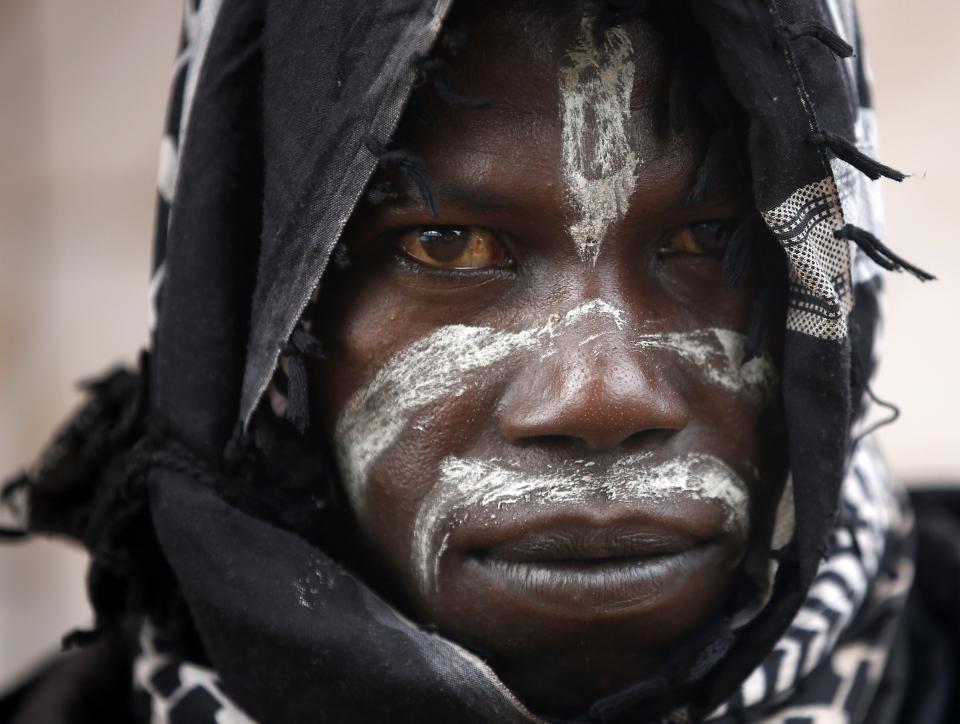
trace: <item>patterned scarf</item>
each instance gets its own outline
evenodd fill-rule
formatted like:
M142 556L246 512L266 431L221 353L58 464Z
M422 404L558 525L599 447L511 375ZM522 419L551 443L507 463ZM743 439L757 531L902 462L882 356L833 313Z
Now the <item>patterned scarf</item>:
M338 663L382 672L381 690L406 690L413 720L436 703L442 719L469 715L479 721L537 721L481 660L452 642L414 626L323 553L218 499L193 456L217 458L234 429L237 391L242 424L247 425L280 367L293 384L300 350L290 339L357 198L377 164L358 128L385 147L413 84L412 60L430 49L450 2L392 0L393 14L359 4L312 26L296 14L318 12L273 1L188 0L171 108L161 152L156 258L151 287L154 354L150 394L163 419L178 420L193 452L151 458L148 505L163 549L192 609L202 639L228 647L209 651L212 669L184 656L178 641L165 640L148 620L142 624L133 671L141 720L157 724L250 722L251 704L266 712L292 711L288 694L257 700L244 685L244 639L223 623L237 604L203 598L219 586L255 586L252 578L216 579L240 561L247 541L264 540L277 570L297 570L295 590L277 590L263 619L249 622L256 636L307 615L307 630L284 643L309 647L326 608L335 608L356 642ZM912 515L890 481L869 435L869 384L876 367L875 341L881 295L880 268L923 274L885 248L877 187L866 178L897 173L876 162L875 126L851 0L752 0L742 3L700 0L690 8L710 36L731 92L752 120L751 163L758 210L789 259L789 285L784 389L790 438L792 484L777 523L787 533L771 554L782 565L767 605L741 629L722 664L701 675L707 704L672 706L660 721L833 723L865 721L878 693L912 579ZM196 178L222 160L207 148L235 131L220 96L237 70L229 59L249 56L254 46L266 57L262 104L283 108L286 116L312 119L316 97L334 98L331 114L284 133L303 133L303 143L276 144L271 113L262 132L267 169L265 187L221 202L196 192ZM357 56L338 58L344 76L319 74L317 82L339 85L306 93L268 75L290 47L323 55L344 29L365 22L371 37L357 35ZM225 229L243 230L235 210L264 197L263 229L253 244L267 264L244 287L234 283L238 242ZM216 325L214 340L201 310L239 307L253 289L252 315ZM637 721L629 702L593 710L592 721ZM5 496L38 531L40 517L27 515L26 478ZM402 660L363 649L364 636L400 645ZM265 14L289 34L322 27L332 38L272 36ZM218 373L195 381L177 371L192 368L190 353ZM230 158L216 188L241 174L248 157ZM272 388L273 410L286 415L292 402ZM375 93L360 70L364 57L377 69ZM334 202L299 204L291 188ZM320 695L308 681L293 688L310 702ZM342 134L323 139L324 122L341 121ZM229 520L231 538L203 522ZM324 157L337 172L317 174L316 159ZM287 662L259 662L263 678ZM324 712L344 710L335 689ZM279 680L294 681L299 672L290 669ZM353 95L339 92L341 82L352 85Z
M901 495L893 489L873 444L865 441L859 445L844 483L841 519L831 534L828 553L798 613L773 649L742 684L736 694L706 718L711 722L787 722L791 724L828 724L865 721L884 672L912 580L913 558L908 542L912 521ZM134 665L134 686L145 696L143 721L152 724L246 724L252 721L224 691L215 671L181 659L164 647L148 624L141 631L140 650ZM663 718L665 722L686 720L686 712L678 711ZM518 720L539 721L518 708ZM305 587L317 593L320 587L305 581Z

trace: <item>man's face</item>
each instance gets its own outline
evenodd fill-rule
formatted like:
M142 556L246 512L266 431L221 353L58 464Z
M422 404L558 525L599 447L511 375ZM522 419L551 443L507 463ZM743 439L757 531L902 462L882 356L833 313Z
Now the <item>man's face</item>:
M389 176L397 197L384 204L363 204L346 232L348 266L325 277L317 323L328 357L314 368L314 405L334 446L344 487L366 555L368 577L412 616L482 653L526 702L545 712L571 711L653 672L680 641L724 611L734 584L751 559L769 548L771 515L782 488L782 460L766 426L777 398L776 366L768 357L740 365L753 290L725 286L721 253L733 221L747 210L739 199L708 205L687 203L704 151L704 127L694 117L682 135L670 131L666 101L668 52L657 32L638 24L612 30L599 47L592 40L590 20L572 15L539 24L523 11L500 9L487 15L467 10L468 43L457 55L458 93L492 99L487 109L462 109L429 96L409 112L393 146L424 158L439 214L431 218L414 186L401 175Z

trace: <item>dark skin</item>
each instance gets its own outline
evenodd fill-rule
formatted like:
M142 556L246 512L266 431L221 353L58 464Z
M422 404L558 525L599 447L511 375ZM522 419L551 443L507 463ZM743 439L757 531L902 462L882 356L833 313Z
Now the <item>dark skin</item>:
M776 394L760 398L706 383L701 369L631 343L637 334L719 328L744 332L750 323L751 287L730 288L724 283L721 254L726 225L747 210L740 198L704 206L685 203L705 151L702 125L695 116L683 134L670 131L665 96L669 50L656 30L638 22L629 26L636 70L630 113L631 142L642 161L626 215L609 225L595 265L579 257L569 229L575 218L563 177L558 71L566 52L575 43L582 15L570 12L541 23L522 3L466 5L459 20L469 29L468 43L453 59L463 96L492 98L492 106L477 111L451 107L424 89L415 110L408 112L393 144L424 159L439 210L432 218L415 188L399 175L386 176L400 196L387 204L362 204L344 235L351 265L324 278L320 335L328 357L314 366L313 403L331 439L347 404L399 352L446 325L466 325L511 333L535 327L596 299L626 314L624 329L605 325L603 347L584 352L590 322L558 338L551 356L510 355L405 427L365 471L362 506L351 493L365 577L409 615L482 654L502 679L537 713L577 714L598 698L653 674L673 649L721 613L746 564L768 549L773 511L782 487L784 463L765 421L775 415ZM615 505L600 499L554 509L548 504L505 511L491 523L467 520L453 530L436 565L436 586L424 588L413 545L419 514L439 483L441 463L451 455L477 460L506 460L523 475L538 476L576 460L602 472L629 456L648 454L653 462L669 461L691 453L710 454L747 482L750 528L735 535L723 528L723 511L713 503L677 496L649 505ZM679 562L650 583L636 584L629 606L602 591L577 592L573 574L547 591L518 588L483 567L501 530L521 531L535 517L545 540L590 540L607 534L683 541L698 551L695 563ZM591 570L597 561L571 554L573 568Z

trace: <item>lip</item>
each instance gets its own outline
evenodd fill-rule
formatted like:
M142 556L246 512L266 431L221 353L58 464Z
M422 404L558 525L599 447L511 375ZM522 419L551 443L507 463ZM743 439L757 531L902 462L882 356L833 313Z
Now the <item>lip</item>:
M483 551L485 557L520 563L557 563L576 561L587 563L618 559L642 559L677 554L689 549L701 542L698 538L682 532L659 528L638 522L623 521L609 525L598 525L573 521L548 524L542 528L532 527L516 537L495 545Z
M509 521L467 532L457 546L465 553L465 570L485 588L518 600L526 607L571 618L618 616L631 611L664 604L700 582L706 583L725 568L731 553L728 536L722 532L722 511L703 501L680 497L645 506L642 510L604 505L553 510L535 506L512 511Z

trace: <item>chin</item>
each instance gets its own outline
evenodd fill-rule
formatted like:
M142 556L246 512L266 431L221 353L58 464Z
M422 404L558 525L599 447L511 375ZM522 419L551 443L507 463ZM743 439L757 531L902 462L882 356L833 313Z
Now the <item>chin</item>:
M448 540L433 589L418 596L420 617L438 626L443 633L483 655L503 679L533 710L546 715L572 715L582 712L591 702L655 673L673 649L723 611L745 551L745 538L724 528L722 511L702 501L689 500L643 509L596 506L572 510L520 509L496 525L462 526Z
M463 562L462 587L436 600L438 610L429 615L444 634L482 655L497 673L531 710L546 716L574 716L586 710L594 701L656 674L670 653L724 609L736 574L720 545L705 545L677 555L657 556L643 562L630 560L550 565L508 565L472 560Z

